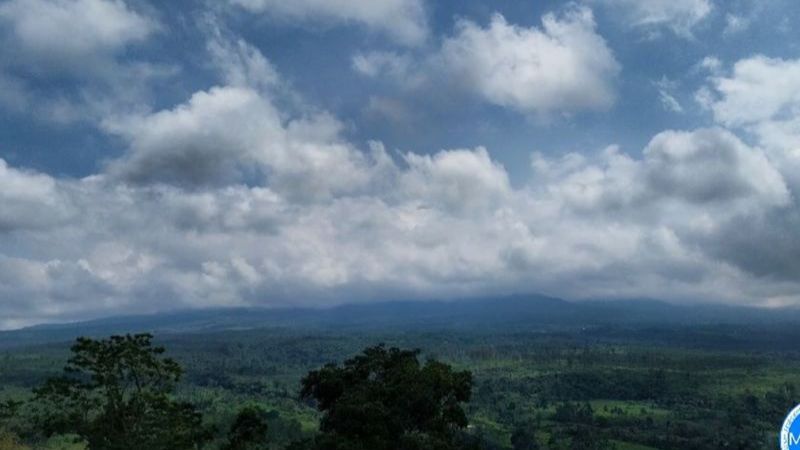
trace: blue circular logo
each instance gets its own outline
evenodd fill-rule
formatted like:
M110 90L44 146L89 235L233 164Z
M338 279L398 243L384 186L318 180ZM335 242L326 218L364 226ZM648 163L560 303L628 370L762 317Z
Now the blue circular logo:
M800 405L798 405L788 414L783 424L780 435L780 446L781 450L800 450Z

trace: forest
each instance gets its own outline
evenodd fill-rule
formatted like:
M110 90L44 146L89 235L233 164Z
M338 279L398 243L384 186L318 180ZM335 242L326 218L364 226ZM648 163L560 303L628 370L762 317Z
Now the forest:
M159 334L152 339L147 335L88 338L8 348L0 352L0 449L271 449L527 449L774 449L781 422L798 398L800 358L787 343L794 341L794 327L771 325L734 326L694 325L555 327L528 330L361 330L271 328ZM120 401L103 400L115 391Z

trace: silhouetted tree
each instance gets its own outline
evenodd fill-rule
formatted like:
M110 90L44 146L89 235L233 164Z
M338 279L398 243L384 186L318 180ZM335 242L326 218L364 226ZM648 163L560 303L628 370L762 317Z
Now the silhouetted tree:
M301 398L314 400L323 415L320 425L320 433L309 448L330 450L443 450L459 448L454 439L456 431L467 426L467 419L461 404L470 400L472 383L471 373L467 371L454 371L449 365L433 360L421 364L418 359L419 352L389 348L381 345L365 349L362 354L344 362L342 366L331 364L310 372L302 381Z
M170 396L182 374L182 369L173 359L163 357L164 348L153 346L151 334L136 334L97 340L80 337L72 347L72 354L62 376L48 380L44 385L34 391L39 426L46 434L73 433L84 439L92 450L177 450L197 448L209 438L209 433L203 428L201 416L192 404L177 401Z

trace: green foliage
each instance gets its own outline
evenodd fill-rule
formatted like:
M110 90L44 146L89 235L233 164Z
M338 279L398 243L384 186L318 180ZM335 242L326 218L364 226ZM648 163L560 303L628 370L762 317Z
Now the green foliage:
M18 412L23 404L23 402L10 399L4 401L0 401L0 424L4 424L8 420L14 417Z
M223 448L223 450L257 450L266 449L268 426L268 419L267 414L262 408L250 406L242 409L236 417L228 433L228 442Z
M344 362L343 366L329 364L318 370L311 371L302 381L301 398L314 400L323 415L315 448L343 450L378 450L447 449L456 448L453 439L455 430L466 427L468 421L461 404L470 400L472 377L468 371L455 372L449 365L431 359L421 365L418 359L419 352L379 346L366 348L362 354Z
M20 441L19 437L12 433L4 430L0 428L0 450L30 450L30 447L26 446Z
M265 450L286 450L292 441L294 450L318 449L323 442L314 438L326 411L317 411L314 397L298 398L298 381L310 371L330 361L343 361L376 341L402 348L424 348L424 356L416 355L422 362L431 355L457 370L469 369L474 379L469 403L461 405L470 425L452 432L455 449L511 450L527 443L520 436L533 437L541 450L572 450L576 448L614 448L618 450L699 450L712 448L755 449L774 448L780 423L800 397L800 362L793 347L795 328L753 327L745 335L740 327L705 326L689 328L598 328L489 333L478 331L362 331L273 329L164 335L161 340L187 373L166 396L174 401L191 401L203 415L203 422L216 428L214 439L202 447L207 450L220 450L229 443L229 432L245 404L263 409L268 427ZM58 372L70 355L61 344L0 351L0 405L14 399L16 407L0 409L5 420L0 427L15 435L15 446L40 450L84 449L86 444L58 433L75 428L33 419L50 409L50 417L63 419L55 403L51 407L42 402L18 404L30 397L30 390ZM91 374L70 373L69 378L91 382ZM86 395L73 397L75 412ZM52 437L43 436L42 429L49 427Z
M180 366L172 359L163 357L164 348L151 346L152 336L148 334L116 336L102 340L79 338L72 348L72 354L62 376L52 378L35 391L36 421L43 434L74 433L87 441L91 450L132 450L146 448L152 450L170 450L193 449L209 438L202 424L202 416L191 404L174 400L171 394L182 373Z
M13 435L10 430L14 428L14 419L16 419L23 404L23 402L11 399L3 401L0 401L0 440L5 440L6 446L10 447L12 438L16 439L16 435ZM0 450L4 447L0 446Z
M534 431L531 426L520 426L515 429L510 438L513 450L539 450L538 442Z
M594 418L594 411L589 403L577 404L566 402L557 406L553 419L557 421L562 422L586 425L592 425Z
M46 440L41 446L37 446L36 450L87 450L87 443L77 435L56 435L58 436L53 436Z

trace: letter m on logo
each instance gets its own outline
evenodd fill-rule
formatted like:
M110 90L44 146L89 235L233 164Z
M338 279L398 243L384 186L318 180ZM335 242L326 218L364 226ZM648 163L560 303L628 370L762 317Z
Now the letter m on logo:
M792 433L789 433L789 445L791 446L800 445L800 435L796 435Z

